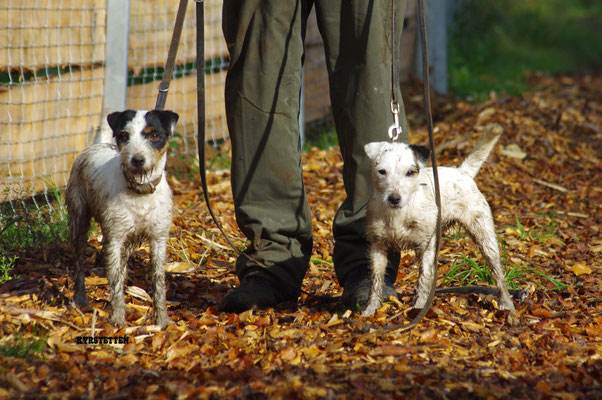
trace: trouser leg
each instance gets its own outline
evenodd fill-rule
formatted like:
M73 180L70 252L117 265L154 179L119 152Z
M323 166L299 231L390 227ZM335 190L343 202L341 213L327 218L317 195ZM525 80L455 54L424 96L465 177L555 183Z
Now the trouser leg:
M391 52L392 40L391 29L392 17L391 0L366 1L342 0L316 0L316 9L319 28L324 40L330 84L330 94L334 121L344 162L343 177L347 197L336 213L333 228L335 243L333 257L336 273L340 284L344 286L347 279L360 274L368 276L369 269L368 246L365 237L365 222L366 206L372 190L371 172L368 159L363 148L367 142L389 140L387 132L394 119L390 110L391 88ZM397 45L401 34L405 9L405 0L395 0ZM397 96L400 101L403 133L398 140L408 142L408 133L400 88L396 85ZM389 254L389 278L394 281L399 261L399 254Z
M225 97L227 122L232 145L232 186L236 217L239 227L250 241L247 253L269 266L269 271L240 256L235 267L240 280L253 275L259 275L272 281L291 295L297 295L307 268L312 247L311 217L302 177L300 136L298 123L303 47L304 18L302 1L265 0L261 1L224 0L223 9L223 30L230 56L230 65L226 79Z

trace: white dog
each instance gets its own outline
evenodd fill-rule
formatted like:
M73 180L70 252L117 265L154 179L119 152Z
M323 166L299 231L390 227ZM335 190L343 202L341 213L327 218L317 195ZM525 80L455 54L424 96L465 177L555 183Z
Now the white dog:
M374 142L366 145L365 150L372 163L374 190L368 205L367 226L367 237L371 244L370 253L372 280L369 301L361 316L371 316L380 306L388 249L414 249L420 261L420 271L415 308L424 308L436 273L434 261L437 209L434 197L433 169L424 167L430 153L426 147L400 143ZM500 261L497 241L490 207L473 179L502 133L500 125L490 125L485 128L476 147L459 168L438 167L442 208L441 213L443 228L457 222L463 225L479 247L492 271L499 294L499 308L515 314L515 309L509 294Z
M170 323L166 308L165 269L166 246L172 219L172 194L165 177L168 142L179 116L172 111L141 111L127 110L109 114L106 119L113 135L106 135L107 129L101 129L95 144L84 150L74 161L66 192L66 203L70 219L70 239L75 259L75 303L80 306L86 305L84 253L91 216L100 225L103 235L103 248L110 291L111 312L111 322L118 326L125 325L124 289L127 273L127 261L132 251L145 239L150 241L152 279L154 286L154 301L157 324L164 328Z

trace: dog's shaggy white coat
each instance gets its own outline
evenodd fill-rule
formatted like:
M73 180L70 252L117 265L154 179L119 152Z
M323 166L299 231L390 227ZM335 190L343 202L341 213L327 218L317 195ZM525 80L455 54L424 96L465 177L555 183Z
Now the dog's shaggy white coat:
M100 225L103 235L103 248L109 286L112 311L110 321L117 326L123 326L125 322L124 288L127 274L127 259L144 238L149 240L156 322L164 328L169 324L165 299L165 270L166 246L172 219L172 193L165 178L166 152L168 139L178 118L177 114L169 111L128 111L110 114L107 118L113 132L113 137L105 135L99 141L83 151L74 161L66 192L66 203L70 219L70 237L75 259L75 303L80 306L86 306L84 253L91 216Z
M420 270L415 308L424 308L436 273L434 261L437 209L434 197L434 186L432 168L424 166L430 152L424 147L400 143L374 142L366 145L365 150L372 163L374 190L368 205L367 224L367 237L371 244L370 253L372 280L369 300L361 316L371 316L380 306L388 249L414 249L420 262ZM499 309L510 310L515 316L515 309L509 294L500 261L498 246L490 207L473 179L502 133L500 125L490 125L485 128L475 149L458 168L438 167L442 209L442 225L444 229L455 222L462 224L479 247L492 271L499 294Z

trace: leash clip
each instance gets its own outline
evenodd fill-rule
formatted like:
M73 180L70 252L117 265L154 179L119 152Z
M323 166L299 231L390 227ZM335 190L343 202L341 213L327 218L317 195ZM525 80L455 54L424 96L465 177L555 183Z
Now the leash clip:
M393 113L394 123L389 127L388 131L388 135L391 141L396 141L399 136L402 132L402 129L399 123L399 104L391 100L391 112Z

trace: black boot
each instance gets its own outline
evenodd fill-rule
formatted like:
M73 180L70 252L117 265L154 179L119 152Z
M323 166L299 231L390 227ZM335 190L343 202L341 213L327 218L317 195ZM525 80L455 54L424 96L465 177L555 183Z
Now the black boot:
M273 307L281 303L292 301L296 301L296 299L280 290L269 280L260 276L254 275L246 278L242 281L239 287L232 290L225 295L219 307L219 311L224 312L229 312L240 313L254 307L261 308L266 308Z

